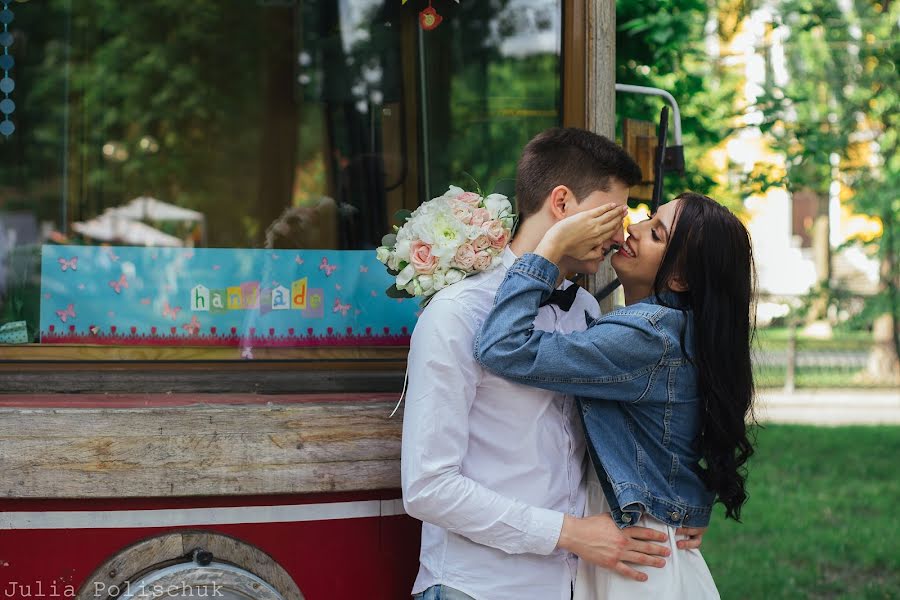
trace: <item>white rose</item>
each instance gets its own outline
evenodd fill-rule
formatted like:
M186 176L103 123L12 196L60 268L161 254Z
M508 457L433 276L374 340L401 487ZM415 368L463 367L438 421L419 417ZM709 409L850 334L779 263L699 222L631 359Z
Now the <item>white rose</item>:
M434 290L440 290L446 287L446 281L444 273L439 270L432 275L433 285Z
M395 284L398 289L401 289L407 286L408 283L412 280L416 273L415 268L411 265L407 265L396 277Z
M376 249L376 259L383 264L387 264L391 256L391 252L389 248L385 246L381 246Z
M414 296L419 296L423 294L423 288L419 282L418 278L417 278L410 281L405 287L407 292Z
M410 247L411 243L410 240L402 240L398 239L394 249L394 252L397 257L402 260L409 261L410 257Z
M451 285L460 281L465 278L465 272L455 269L451 269L446 273L445 280L447 285Z
M501 194L490 194L484 199L485 208L487 208L494 220L504 215L512 213L512 206L506 196Z
M419 275L417 280L420 285L423 292L427 292L433 289L433 275Z

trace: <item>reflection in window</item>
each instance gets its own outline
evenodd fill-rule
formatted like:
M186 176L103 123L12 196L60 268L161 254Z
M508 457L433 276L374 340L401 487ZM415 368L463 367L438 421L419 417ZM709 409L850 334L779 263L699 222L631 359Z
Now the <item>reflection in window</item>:
M0 342L37 342L46 322L61 306L42 306L41 246L98 246L142 246L288 250L371 250L389 229L393 213L443 192L449 183L469 185L468 173L487 190L505 179L508 192L520 149L533 134L560 121L560 3L556 0L432 1L443 20L434 30L422 31L417 16L425 4L395 0L152 0L122 3L111 0L51 0L16 4L15 19L9 23L9 62L15 65L16 134L0 138L0 329ZM119 297L143 289L141 301L175 307L177 299L148 295L149 282L136 273ZM324 294L326 306L362 306L361 300ZM89 324L67 316L66 330L85 335ZM87 314L108 315L99 294ZM60 248L53 256L68 260L76 254ZM376 285L356 286L370 298ZM135 323L138 337L153 326ZM248 328L262 323L244 318ZM181 333L188 324L172 323Z

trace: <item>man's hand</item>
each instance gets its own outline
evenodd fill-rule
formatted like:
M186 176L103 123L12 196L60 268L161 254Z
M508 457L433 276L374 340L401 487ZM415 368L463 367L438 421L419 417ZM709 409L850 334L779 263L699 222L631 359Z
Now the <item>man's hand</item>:
M666 561L660 557L669 555L670 551L667 546L651 542L666 542L668 538L664 533L651 529L639 527L618 528L609 513L582 518L565 515L562 529L558 543L558 547L574 553L582 559L602 567L615 571L621 575L637 581L647 581L647 575L629 567L626 563L638 564L655 567L663 567Z
M682 527L675 530L676 535L684 535L689 537L685 540L679 540L676 544L678 549L700 549L702 542L702 538L708 528L694 528Z

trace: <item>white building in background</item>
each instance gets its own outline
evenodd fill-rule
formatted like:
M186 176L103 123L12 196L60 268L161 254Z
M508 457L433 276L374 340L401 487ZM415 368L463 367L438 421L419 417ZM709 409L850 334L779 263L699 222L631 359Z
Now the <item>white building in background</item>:
M766 192L746 198L747 224L753 239L761 300L759 317L761 324L786 311L785 299L807 294L817 280L816 268L806 229L811 222L804 222L804 211L809 211L809 203L799 194L793 195L785 188L770 188ZM784 29L769 29L773 18L772 9L765 4L747 17L733 39L728 42L707 43L711 52L721 52L723 63L744 72L743 106L753 107L762 93L766 75L766 51L771 59L770 72L779 86L786 84L789 76L784 58ZM726 170L729 164L736 165L747 175L759 164L770 164L777 170L785 170L785 157L771 150L764 135L756 126L762 122L762 114L751 109L745 113L744 121L747 126L728 139L716 161ZM878 262L859 247L850 247L836 252L832 255L832 280L857 294L870 294L878 289ZM861 215L854 215L840 201L842 190L840 183L835 179L829 197L830 243L835 250L848 240L862 233L876 234L880 227L878 223Z

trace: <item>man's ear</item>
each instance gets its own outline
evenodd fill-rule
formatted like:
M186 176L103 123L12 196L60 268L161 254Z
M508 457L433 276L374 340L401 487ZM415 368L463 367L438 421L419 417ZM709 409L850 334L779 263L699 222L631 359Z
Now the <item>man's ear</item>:
M575 197L571 190L562 184L553 188L550 194L549 203L549 208L552 215L556 220L561 220L568 216L567 206L571 203L575 203Z
M687 283L679 276L672 276L669 280L667 285L669 289L675 292L685 292L689 290Z

